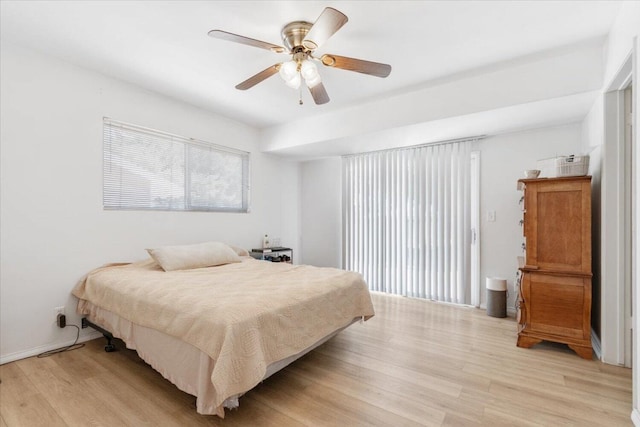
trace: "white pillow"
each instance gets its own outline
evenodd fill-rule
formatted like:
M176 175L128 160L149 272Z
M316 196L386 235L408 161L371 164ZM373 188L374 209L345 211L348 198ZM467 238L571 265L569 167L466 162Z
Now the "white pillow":
M228 245L231 249L235 251L238 256L250 256L249 252L246 249L242 248L232 245Z
M233 249L221 242L208 242L204 243L190 245L168 246L152 249L147 249L150 256L166 271L200 268L220 265L237 262L241 262L241 260Z

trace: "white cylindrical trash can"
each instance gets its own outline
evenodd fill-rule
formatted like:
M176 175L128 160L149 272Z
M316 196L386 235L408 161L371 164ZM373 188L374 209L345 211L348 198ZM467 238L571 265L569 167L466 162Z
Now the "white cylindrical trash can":
M487 315L494 317L506 317L507 284L507 280L499 277L486 277L487 301Z

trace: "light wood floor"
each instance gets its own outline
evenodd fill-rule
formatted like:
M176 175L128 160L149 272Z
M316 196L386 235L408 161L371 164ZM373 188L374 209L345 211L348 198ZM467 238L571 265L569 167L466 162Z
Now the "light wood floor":
M515 320L487 317L484 311L403 298L373 295L377 315L365 324L354 324L333 339L264 382L241 398L239 410L228 411L225 419L196 414L195 398L176 389L119 342L117 353L104 353L102 339L89 342L85 348L43 359L31 358L0 366L0 427L32 426L336 426L487 425L491 426L566 425L631 426L631 370L582 359L562 345L541 344L531 349L516 348Z

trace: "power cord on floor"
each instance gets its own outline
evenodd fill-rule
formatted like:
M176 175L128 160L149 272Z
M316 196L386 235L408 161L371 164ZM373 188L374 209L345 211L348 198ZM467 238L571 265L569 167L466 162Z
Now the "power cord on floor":
M77 328L77 333L75 341L71 345L57 349L46 351L37 355L37 358L42 358L46 357L63 352L75 350L84 347L85 345L84 343L78 344L80 328L76 325L69 324L65 326L71 326Z

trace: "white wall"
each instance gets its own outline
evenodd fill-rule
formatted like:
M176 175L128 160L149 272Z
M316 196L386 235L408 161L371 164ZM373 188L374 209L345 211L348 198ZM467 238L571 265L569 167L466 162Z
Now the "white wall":
M517 180L524 177L524 170L537 168L537 160L563 155L579 154L581 128L578 123L569 125L501 135L490 137L480 142L481 160L480 173L481 177L480 190L480 242L481 306L486 303L485 278L491 276L503 277L508 280L509 297L507 306L510 311L514 310L515 298L515 279L518 266L516 257L522 255L522 228L518 223L522 219L521 206L518 202L522 194L517 189ZM488 222L488 211L496 211L496 222Z
M3 43L1 51L0 87L2 93L0 109L1 134L0 289L0 361L4 362L34 354L72 340L75 330L55 328L53 307L65 305L69 323L80 323L70 291L85 272L104 263L146 258L145 248L161 245L220 240L249 248L259 245L264 234L283 237L282 243L298 249L298 165L258 151L257 132L250 127L29 50ZM251 151L251 212L247 214L194 212L105 211L102 207L102 120L103 116L190 137Z
M268 196L274 198L267 203L273 208L279 203L280 207L279 220L274 221L274 226L280 227L280 231L278 235L272 235L273 237L280 238L280 245L294 249L293 264L302 264L301 253L301 236L300 232L301 226L300 220L301 212L300 189L301 185L300 178L300 163L295 161L287 161L274 158L274 161L278 162L277 179L266 178L268 187ZM274 228L267 225L266 229L276 230Z
M640 2L636 1L624 1L621 7L617 17L608 35L606 46L606 55L604 77L604 81L605 85L609 83L618 72L619 69L633 49L634 43L634 38L638 36L640 32Z
M341 183L342 163L340 157L335 157L302 163L301 170L301 212L302 258L304 263L319 266L340 268L342 264L341 257L342 190Z

